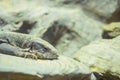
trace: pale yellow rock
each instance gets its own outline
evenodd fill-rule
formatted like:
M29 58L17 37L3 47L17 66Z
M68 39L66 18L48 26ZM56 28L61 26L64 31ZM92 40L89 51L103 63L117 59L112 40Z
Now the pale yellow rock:
M89 68L85 65L84 64L77 61L71 58L63 56L60 56L58 60L35 60L22 58L18 57L12 56L1 54L0 55L0 72L13 72L25 74L35 75L41 77L45 75L52 75L50 76L56 75L60 75L75 74L81 73L82 74L90 74L91 72Z
M103 30L113 31L115 28L120 28L120 22L115 22L111 23L109 25L105 25L103 28Z
M101 73L110 72L112 74L120 77L120 62L119 64L120 58L120 36L117 37L117 38L105 40L106 39L103 39L93 42L90 44L80 49L74 56L74 58L90 67L92 71L97 71L95 72Z
M109 32L107 34L111 37L115 37L119 35L120 35L120 22L114 22L110 24L103 27L103 31Z

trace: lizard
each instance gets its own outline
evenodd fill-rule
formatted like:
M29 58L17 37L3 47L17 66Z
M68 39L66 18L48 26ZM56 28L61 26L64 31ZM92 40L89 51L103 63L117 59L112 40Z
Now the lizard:
M16 56L29 58L38 59L47 59L49 60L56 59L58 58L57 49L52 46L51 44L44 40L38 37L33 36L29 34L26 34L14 32L2 32L1 30L0 35L0 53L5 54Z
M103 32L102 37L107 39L111 39L120 35L120 22L112 22L114 23L110 23L110 24L103 27Z

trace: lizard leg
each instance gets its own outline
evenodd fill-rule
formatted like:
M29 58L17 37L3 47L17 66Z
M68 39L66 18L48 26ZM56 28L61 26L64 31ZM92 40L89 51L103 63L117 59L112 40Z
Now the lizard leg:
M27 58L35 59L35 60L39 58L34 54L29 52L17 52L20 54L17 54L17 56Z
M49 59L47 60L57 59L58 57L58 55L54 52L52 52L52 50L44 45L41 44L37 42L32 42L32 45L30 47L30 51L32 51L34 53L35 52L39 60L40 59Z

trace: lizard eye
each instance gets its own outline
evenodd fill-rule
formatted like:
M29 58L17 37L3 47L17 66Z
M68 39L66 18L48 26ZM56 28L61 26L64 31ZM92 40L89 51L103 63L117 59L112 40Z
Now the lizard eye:
M48 51L48 49L44 47L45 46L39 43L35 42L33 44L32 42L31 50L35 50L39 52L44 53Z
M38 50L38 51L43 53L47 52L47 48L44 47Z

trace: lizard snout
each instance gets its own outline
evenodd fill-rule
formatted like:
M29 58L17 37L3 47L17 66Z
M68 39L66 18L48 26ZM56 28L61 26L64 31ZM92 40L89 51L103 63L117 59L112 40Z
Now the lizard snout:
M49 60L58 59L58 55L55 53L47 52L43 54L46 60L47 59L51 59Z

